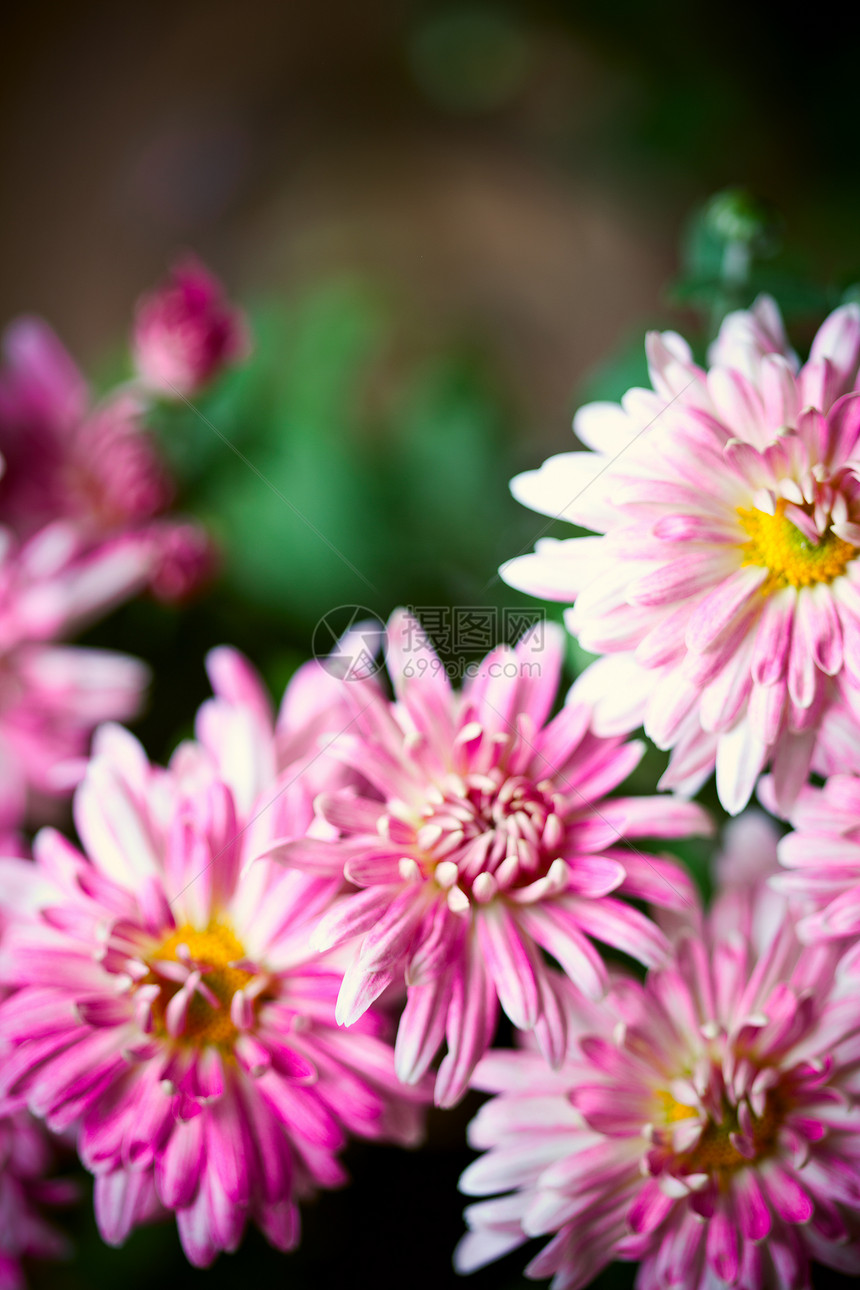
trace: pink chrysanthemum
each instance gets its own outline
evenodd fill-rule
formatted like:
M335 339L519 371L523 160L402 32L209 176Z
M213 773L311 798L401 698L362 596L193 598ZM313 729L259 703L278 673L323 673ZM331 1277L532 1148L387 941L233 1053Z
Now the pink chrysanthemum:
M772 879L772 885L796 901L806 913L798 925L800 938L810 941L860 935L860 778L849 773L830 777L822 789L807 785L801 792L789 816L794 831L782 838L778 847L779 860L786 870ZM770 798L771 785L767 779L762 786L765 802Z
M644 725L647 735L673 755L661 785L692 793L716 767L719 798L732 814L743 808L764 765L772 763L777 799L787 809L811 768L822 773L860 763L860 426L860 398L856 394L860 345L860 306L838 308L823 324L802 369L787 343L777 306L763 296L750 312L729 315L710 354L710 371L697 367L685 342L673 333L650 335L647 348L654 390L630 390L620 405L592 404L576 414L574 430L592 452L563 454L513 481L514 495L538 511L576 522L605 536L540 541L534 554L512 560L502 571L507 582L541 596L576 602L566 621L586 649L606 655L585 671L573 693L595 704L595 729L610 735Z
M190 549L190 529L195 529L195 548L208 550L208 561L201 564L200 575L204 576L212 557L207 537L197 526L158 519L172 500L173 487L151 437L141 425L146 404L139 394L126 386L92 408L86 382L54 333L38 318L18 318L4 335L5 366L0 373L0 450L5 466L0 484L0 521L26 539L45 525L60 519L74 525L82 541L92 546L120 536L138 545L156 593L168 600L185 593L194 565L184 560L185 574L178 580L172 573L177 542Z
M497 1095L483 1107L470 1128L470 1142L488 1152L465 1171L460 1187L470 1195L510 1194L468 1207L469 1233L458 1246L457 1263L462 1272L481 1266L534 1236L554 1237L528 1266L529 1277L555 1276L553 1290L582 1288L612 1259L640 1261L637 1290L723 1290L807 1290L810 1259L854 1275L860 1272L860 1120L856 1104L860 1032L857 949L840 960L837 949L801 947L783 898L760 881L725 889L703 927L692 926L678 934L674 964L650 973L644 985L620 977L600 1008L569 997L571 1046L564 1066L555 1074L533 1053L492 1053L477 1068L474 1085ZM736 822L728 847L774 855L775 835L758 819Z
M68 1248L64 1237L44 1218L43 1206L66 1204L74 1198L74 1188L68 1181L48 1177L53 1164L53 1155L44 1128L25 1111L19 1110L0 1116L0 1290L23 1290L25 1279L21 1263L22 1258L54 1259L65 1256Z
M319 664L310 665L289 690L284 709L303 713L303 725L273 727L268 704L248 666L229 651L217 651L211 663L220 694L203 707L197 724L203 743L182 745L168 771L150 766L139 744L119 727L103 727L74 808L83 854L50 829L36 836L34 864L7 860L0 865L10 920L3 947L2 979L17 992L0 1006L0 1033L16 1050L0 1073L0 1091L19 1096L54 1130L77 1127L80 1157L94 1175L98 1227L109 1243L122 1243L132 1226L173 1210L190 1261L206 1266L220 1250L235 1250L249 1218L280 1248L290 1249L298 1239L297 1201L317 1187L334 1187L345 1178L336 1156L347 1134L413 1141L422 1092L401 1089L382 1016L370 1012L353 1035L337 1029L334 1008L342 972L310 948L310 931L337 893L338 883L293 872L266 858L242 872L273 836L332 831L312 818L313 772L325 758L326 714L319 708Z
M136 545L119 540L103 544L93 552L81 551L75 530L57 523L19 546L0 528L0 816L0 834L16 829L26 819L44 821L49 798L68 795L83 773L88 745L94 726L108 719L127 719L136 713L147 678L147 669L138 660L116 653L61 644L63 637L143 585L147 565Z
M339 740L339 755L372 785L370 796L349 789L320 796L317 811L346 835L336 842L306 838L275 849L280 858L316 872L344 876L363 890L347 896L323 921L314 939L324 950L358 938L338 999L338 1021L351 1025L389 984L407 982L408 997L396 1040L397 1071L406 1083L421 1078L445 1037L448 1049L436 1081L436 1102L448 1106L464 1094L472 1068L494 1036L499 1002L515 1025L534 1031L547 1060L559 1061L565 1049L564 1018L541 949L553 955L585 993L598 998L606 983L604 965L588 938L595 937L652 964L669 948L657 926L623 899L630 896L680 908L692 900L690 882L676 863L641 853L627 839L645 836L673 837L708 830L707 818L699 807L665 798L607 798L639 762L643 746L592 735L587 707L568 706L546 726L559 681L564 633L549 625L544 648L527 639L514 651L501 647L487 657L456 695L417 621L400 612L388 624L388 660L398 701L392 705L375 681L342 683L354 712L354 731Z

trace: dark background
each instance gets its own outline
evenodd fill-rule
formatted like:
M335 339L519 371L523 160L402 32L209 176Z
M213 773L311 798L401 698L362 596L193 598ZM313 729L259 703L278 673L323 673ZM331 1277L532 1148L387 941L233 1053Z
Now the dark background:
M782 7L667 3L317 3L229 0L152 4L34 2L7 13L0 56L4 247L0 320L24 311L44 314L101 386L127 371L124 339L133 302L183 248L194 248L252 308L256 356L209 394L196 413L162 409L155 422L181 483L181 503L212 525L223 549L223 573L208 595L183 611L133 603L90 632L89 640L143 654L156 669L149 711L137 728L153 757L166 756L207 691L200 660L210 646L229 640L248 651L278 691L309 647L315 621L335 605L361 603L385 617L392 607L517 604L493 575L500 561L531 545L542 522L509 500L509 475L569 446L569 414L584 397L616 397L642 374L642 328L665 322L704 338L703 295L689 260L689 219L716 189L741 184L773 206L776 255L766 268L801 342L860 271L860 171L856 163L856 48L834 11L793 25ZM284 1278L297 1289L347 1285L443 1287L456 1284L449 1257L462 1228L456 1180L469 1157L462 1142L477 1101L431 1118L427 1146L416 1154L354 1146L348 1157L355 1184L306 1208L302 1248L284 1259L251 1233L240 1253L199 1274L184 1263L172 1225L138 1232L121 1252L99 1243L86 1205L73 1217L79 1254L68 1266L33 1270L33 1285L47 1287L223 1285ZM475 1290L521 1286L522 1254L471 1278ZM631 1269L610 1270L600 1285L631 1285ZM264 475L255 475L207 424L208 420ZM654 784L652 761L639 791ZM816 1285L846 1284L824 1273Z

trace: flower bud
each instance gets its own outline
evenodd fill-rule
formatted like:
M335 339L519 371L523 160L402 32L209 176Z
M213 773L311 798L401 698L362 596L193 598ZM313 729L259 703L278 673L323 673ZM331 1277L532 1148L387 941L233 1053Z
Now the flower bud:
M195 394L231 364L243 358L250 350L244 315L229 303L218 280L197 259L189 258L175 266L168 280L141 299L137 307L132 340L134 360L139 378L149 389L166 397L181 398Z
M167 603L181 603L187 600L214 576L218 563L218 552L212 540L203 528L191 521L163 521L152 526L150 533L153 543L153 570L150 582L151 591L158 600Z

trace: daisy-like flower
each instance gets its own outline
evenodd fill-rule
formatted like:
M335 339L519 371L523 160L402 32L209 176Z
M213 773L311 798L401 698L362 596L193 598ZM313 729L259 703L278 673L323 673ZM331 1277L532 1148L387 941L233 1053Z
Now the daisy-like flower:
M849 773L830 776L822 789L807 785L801 792L790 814L793 830L780 840L778 854L784 871L772 879L772 885L790 896L806 914L797 925L801 938L808 941L857 936L860 932L860 778ZM766 779L762 786L762 797L768 804L772 786Z
M67 1244L62 1235L44 1218L43 1207L69 1203L75 1196L74 1188L68 1181L49 1177L54 1155L43 1127L23 1109L0 1116L0 1289L5 1290L22 1290L26 1283L21 1262L24 1258L53 1259L63 1257L67 1252Z
M82 853L50 829L36 835L34 864L7 859L0 866L9 923L3 943L2 980L17 991L0 1006L0 1034L15 1050L0 1072L0 1092L19 1097L56 1132L75 1127L82 1161L95 1175L96 1216L105 1241L120 1244L134 1226L172 1210L189 1260L204 1267L222 1250L235 1250L249 1219L279 1248L292 1249L299 1237L297 1201L319 1187L337 1186L345 1177L337 1157L347 1134L414 1142L423 1092L399 1086L383 1016L369 1012L353 1035L337 1028L334 1008L342 972L310 947L310 931L337 894L339 883L291 871L266 858L245 869L268 837L333 831L313 819L310 794L301 781L324 756L319 712L308 712L307 672L288 693L285 709L305 710L304 726L275 731L267 702L249 667L229 651L218 651L211 663L221 693L204 708L197 725L206 743L180 747L168 771L150 765L137 741L119 727L104 727L97 736L94 757L73 804ZM292 759L276 784L276 752Z
M136 713L149 675L144 663L119 653L66 645L61 639L141 587L146 577L146 561L136 544L118 540L100 545L95 551L82 550L75 530L56 523L20 546L0 528L0 833L9 834L26 820L42 822L50 816L50 799L68 796L82 775L93 727L104 721L128 719Z
M595 729L610 735L644 725L647 735L673 755L661 785L693 793L715 768L720 799L732 814L744 807L765 764L772 764L777 801L787 810L811 768L823 774L860 763L860 411L857 382L860 359L860 306L836 309L819 330L805 366L790 351L776 304L763 296L752 309L726 318L705 371L695 364L687 344L676 333L651 334L647 346L653 390L631 389L619 405L591 404L576 414L574 430L591 451L562 454L512 481L513 492L527 506L594 530L603 536L539 541L535 553L512 560L501 571L506 581L535 595L576 602L566 621L585 649L605 655L584 672L572 694L595 704Z
M24 540L60 518L77 529L81 542L93 547L119 537L136 543L148 570L148 579L156 595L168 600L183 596L208 573L214 556L210 541L199 526L162 518L173 497L173 484L159 456L154 439L142 425L147 402L139 392L125 386L92 407L87 384L72 359L46 323L26 316L12 323L3 337L5 364L0 373L0 450L5 466L0 483L0 520Z
M560 1061L565 1049L564 1014L542 952L547 950L586 994L599 998L607 982L604 966L590 939L594 937L653 965L669 949L663 933L624 898L628 896L679 908L693 900L689 879L673 861L643 854L628 839L644 836L680 836L708 830L708 819L699 807L667 798L607 798L639 762L643 746L592 735L587 707L568 706L546 725L560 676L563 632L549 625L542 648L533 639L491 652L455 694L419 623L401 611L388 624L388 658L397 701L390 703L375 680L342 682L355 714L354 730L338 740L339 755L373 787L366 794L350 789L322 794L316 804L321 816L344 833L337 841L305 838L276 847L271 854L315 872L345 877L362 890L348 894L322 922L314 941L323 949L355 942L338 1000L338 1021L351 1026L388 985L406 983L409 993L396 1038L397 1071L407 1084L423 1076L445 1037L448 1048L436 1080L436 1102L448 1106L462 1096L475 1063L493 1039L500 1003L515 1026L533 1030L548 1061Z
M571 1042L566 1062L555 1074L533 1052L491 1053L477 1069L474 1085L497 1095L482 1108L469 1130L472 1145L487 1152L465 1171L460 1186L470 1196L510 1193L467 1208L470 1232L457 1248L457 1266L469 1272L536 1236L553 1236L526 1270L532 1278L554 1275L553 1290L578 1290L614 1259L641 1261L637 1290L723 1290L807 1290L811 1259L852 1275L860 1272L860 1114L856 1106L860 1044L857 948L841 958L837 947L802 947L783 897L762 881L727 886L703 926L694 923L678 933L673 964L650 973L644 984L620 977L600 1008L569 997ZM775 854L775 836L762 821L743 817L729 834L729 850Z

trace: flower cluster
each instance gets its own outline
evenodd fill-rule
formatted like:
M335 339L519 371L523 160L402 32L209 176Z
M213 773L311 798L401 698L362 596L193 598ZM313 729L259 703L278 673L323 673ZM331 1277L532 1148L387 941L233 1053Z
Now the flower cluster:
M184 391L193 391L244 350L242 319L226 306L213 279L198 266L188 264L180 273L185 310L175 299L177 284L170 283L141 304L134 343L139 376L93 405L85 379L50 328L37 318L20 318L6 330L0 382L0 623L0 763L3 767L0 830L7 834L26 820L44 820L41 800L67 792L77 779L94 725L106 719L123 720L133 715L144 687L145 669L133 660L59 644L69 633L146 587L163 600L182 600L212 569L213 549L203 529L190 521L166 517L174 487L145 423L155 352L176 351L175 368L185 363L186 376L173 375Z
M466 1170L460 1185L470 1195L510 1194L469 1207L469 1232L458 1249L457 1266L468 1271L539 1235L553 1237L528 1266L531 1277L554 1275L553 1290L582 1288L613 1258L641 1261L638 1290L804 1287L811 1259L853 1275L860 1273L860 1117L856 1106L860 1041L858 955L803 947L782 897L756 878L756 861L775 856L775 835L755 817L739 820L729 846L734 869L709 915L675 929L672 961L640 982L620 973L599 1008L568 993L570 1044L565 1063L555 1073L532 1051L492 1054L479 1065L474 1082L494 1095L471 1125L470 1142L487 1153Z
M250 1222L282 1251L299 1241L299 1203L346 1178L339 1156L348 1137L411 1144L420 1138L427 1103L450 1108L472 1087L489 1094L468 1135L480 1155L460 1180L472 1203L455 1264L465 1272L544 1237L526 1273L577 1290L615 1259L638 1262L637 1290L807 1290L812 1262L860 1275L860 458L860 308L849 304L829 317L801 366L771 300L726 318L704 370L675 334L649 338L652 388L579 412L574 427L592 451L565 454L513 482L522 501L594 530L511 561L503 572L513 584L572 604L565 623L597 658L559 704L565 632L552 623L490 653L455 690L418 619L398 609L384 632L386 674L358 624L328 658L299 668L276 715L252 665L226 646L207 656L213 692L167 766L154 765L130 733L105 721L132 714L146 676L132 659L59 645L56 640L139 589L180 596L206 563L206 541L195 527L164 517L171 487L141 420L152 396L187 399L247 347L243 322L206 272L190 260L138 308L134 344L137 378L94 408L70 359L40 323L17 324L0 384L0 522L6 526L0 557L0 932L0 1282L17 1285L19 1255L54 1248L35 1204L62 1191L46 1181L45 1133L64 1134L95 1178L96 1221L106 1242L120 1244L137 1225L174 1215L187 1257L199 1267L236 1248ZM713 772L729 822L707 912L683 863L660 847L710 833L710 815L689 799ZM78 845L44 827L28 856L17 827L73 786ZM639 726L671 756L655 797L625 789L646 747L628 736ZM515 1050L492 1050L502 1012L518 1034ZM745 806L753 793L790 831Z
M860 915L860 603L860 307L847 304L826 319L803 366L790 348L775 303L762 297L752 309L727 317L702 369L680 336L652 335L647 346L653 390L631 390L620 405L594 404L579 411L573 427L590 451L563 454L513 481L515 496L540 511L590 528L596 536L540 540L534 554L514 558L502 571L509 583L545 597L575 602L564 618L582 646L603 656L585 669L568 696L568 709L590 706L597 735L620 737L640 726L671 757L660 786L692 795L716 769L716 789L727 812L740 813L757 786L763 804L794 826L782 839L763 817L746 813L730 827L712 910L666 911L659 920L672 943L671 955L642 981L613 970L606 997L596 1005L563 979L569 1049L556 1071L549 1068L530 1037L518 1052L490 1053L479 1062L472 1083L494 1095L470 1128L471 1144L487 1152L463 1174L463 1191L492 1198L471 1206L456 1263L467 1272L541 1235L552 1238L527 1267L530 1277L553 1276L554 1290L586 1286L611 1259L639 1261L638 1290L804 1290L813 1260L854 1276L860 1272L860 1114L857 1110L860 1013L857 1009ZM811 771L827 778L822 788L807 783Z

